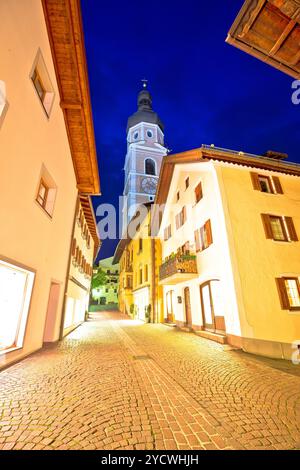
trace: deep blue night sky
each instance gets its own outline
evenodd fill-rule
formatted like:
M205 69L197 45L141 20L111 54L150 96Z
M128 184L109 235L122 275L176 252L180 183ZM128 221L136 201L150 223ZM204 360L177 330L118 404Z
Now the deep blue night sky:
M226 36L244 0L223 1L179 0L138 0L105 2L98 0L82 0L82 7L92 103L102 191L103 196L95 199L94 204L106 202L116 204L123 190L123 167L126 151L126 125L128 116L136 110L137 95L141 88L141 79L147 77L153 98L153 106L165 124L165 140L172 153L199 147L203 143L260 154L270 149L288 153L291 161L300 162L300 139L299 122L300 106L293 105L291 101L293 79L277 70L225 43ZM105 241L100 252L100 259L113 254L117 242Z

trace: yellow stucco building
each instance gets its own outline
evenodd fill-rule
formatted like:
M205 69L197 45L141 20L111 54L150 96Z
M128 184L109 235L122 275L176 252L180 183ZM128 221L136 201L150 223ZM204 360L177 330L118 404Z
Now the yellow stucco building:
M141 215L138 210L128 227L128 233L133 232L130 237L121 239L116 250L114 258L115 263L120 263L119 305L121 312L143 321L159 322L163 319L162 296L162 288L158 283L159 266L161 262L161 247L160 240L151 238L149 233L151 222L151 203L147 203L142 207L146 208L144 215Z
M196 331L201 336L242 348L248 352L281 358L290 359L300 340L300 245L298 239L300 235L300 165L285 161L286 155L270 151L261 156L207 146L195 150L165 157L163 161L156 201L157 205L165 205L159 233L162 243L162 262L159 281L164 291L164 316L181 327Z

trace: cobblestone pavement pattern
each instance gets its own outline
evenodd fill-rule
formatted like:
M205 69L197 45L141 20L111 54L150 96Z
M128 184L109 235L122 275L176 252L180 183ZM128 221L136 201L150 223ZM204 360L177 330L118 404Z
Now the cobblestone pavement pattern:
M92 315L92 319L73 332L58 345L44 349L0 373L0 449L143 449L147 450L160 449L300 449L300 367L286 362L281 370L276 361L263 361L240 352L224 350L222 346L191 334L161 325L142 324L127 319L117 312L105 312Z

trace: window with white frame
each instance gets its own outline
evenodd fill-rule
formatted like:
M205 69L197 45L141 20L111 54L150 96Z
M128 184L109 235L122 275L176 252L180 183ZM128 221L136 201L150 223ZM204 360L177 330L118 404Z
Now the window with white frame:
M47 214L51 217L53 216L55 202L57 190L57 187L53 179L45 167L43 166L42 168L36 196L36 201Z
M0 352L13 348L19 348L23 346L24 338L33 286L35 276L34 272L24 268L19 267L9 262L0 260Z
M31 75L31 79L36 92L39 99L48 118L50 115L54 100L55 95L53 86L51 82L49 74L47 70L45 62L42 55L41 51L39 50L36 57Z

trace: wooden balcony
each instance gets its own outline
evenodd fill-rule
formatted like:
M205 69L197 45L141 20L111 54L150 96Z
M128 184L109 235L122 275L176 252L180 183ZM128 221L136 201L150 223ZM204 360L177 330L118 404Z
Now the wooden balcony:
M186 281L194 278L198 276L197 264L196 259L196 255L175 255L170 258L163 263L160 267L159 276L159 283L162 285L172 285Z

